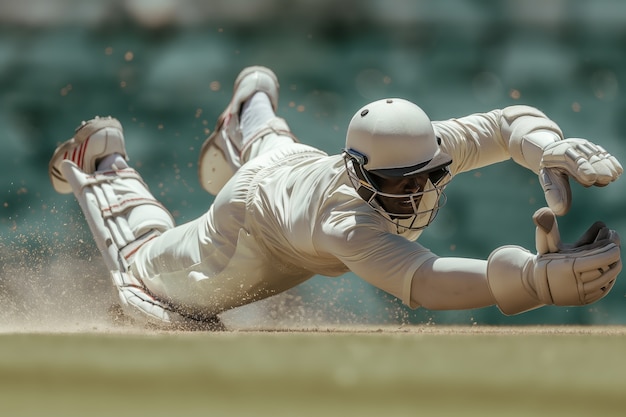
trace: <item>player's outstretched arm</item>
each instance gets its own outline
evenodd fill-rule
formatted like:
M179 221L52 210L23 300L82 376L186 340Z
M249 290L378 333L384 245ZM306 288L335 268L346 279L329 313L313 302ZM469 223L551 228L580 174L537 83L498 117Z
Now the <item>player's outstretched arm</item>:
M496 303L502 312L509 315L523 312L545 305L570 306L579 306L593 303L608 294L622 268L620 253L620 240L618 234L600 222L594 223L575 244L565 245L561 241L554 211L543 207L534 214L533 219L536 225L536 242L537 254L533 254L523 248L516 246L506 246L496 249L489 257L487 267L487 281Z
M486 278L487 263L485 260L455 257L433 257L422 264L413 277L411 284L411 301L409 306L413 308L420 306L432 310L459 310L480 308L494 305L495 301L489 289Z
M533 107L519 105L505 108L502 112L501 128L502 136L514 161L538 174L549 207L559 216L567 213L571 205L570 177L584 186L605 186L614 181L622 174L623 168L616 158L600 146L581 138L564 138L560 128L544 114Z

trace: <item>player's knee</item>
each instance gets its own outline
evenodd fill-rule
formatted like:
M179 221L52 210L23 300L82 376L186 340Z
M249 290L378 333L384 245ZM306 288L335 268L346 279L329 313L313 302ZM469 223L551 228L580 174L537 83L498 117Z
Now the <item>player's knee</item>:
M140 236L152 230L163 232L174 227L174 223L170 214L163 208L158 205L145 204L136 207L130 212L127 218L129 225L135 236Z

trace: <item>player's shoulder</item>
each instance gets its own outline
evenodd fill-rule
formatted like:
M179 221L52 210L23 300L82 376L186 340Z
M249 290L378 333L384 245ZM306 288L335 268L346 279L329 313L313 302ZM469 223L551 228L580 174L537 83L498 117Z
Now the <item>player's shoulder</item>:
M351 185L346 184L339 187L331 193L320 208L319 224L323 234L334 239L345 240L364 238L368 235L377 235L383 233L389 233L389 222L385 220L381 214L375 211L364 201L359 196Z

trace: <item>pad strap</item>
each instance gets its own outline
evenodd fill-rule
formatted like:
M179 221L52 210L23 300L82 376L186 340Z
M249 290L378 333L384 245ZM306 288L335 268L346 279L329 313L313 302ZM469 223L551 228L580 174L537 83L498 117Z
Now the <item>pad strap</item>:
M83 172L72 161L65 161L60 165L64 176L68 180L86 218L96 242L110 270L127 270L132 257L142 245L158 236L162 232L174 226L174 221L170 214L152 195L139 174L134 170L129 168L117 171L98 172L90 175Z
M150 193L146 185L137 172L131 169L97 173L90 176L81 171L77 165L70 161L64 161L61 165L61 170L71 187L80 205L98 247L110 272L112 280L117 290L124 312L135 318L162 325L196 325L219 324L219 320L212 317L189 318L184 314L177 311L167 303L152 296L142 282L132 275L128 268L136 252L148 242L160 236L161 232L173 227L174 223L170 214Z

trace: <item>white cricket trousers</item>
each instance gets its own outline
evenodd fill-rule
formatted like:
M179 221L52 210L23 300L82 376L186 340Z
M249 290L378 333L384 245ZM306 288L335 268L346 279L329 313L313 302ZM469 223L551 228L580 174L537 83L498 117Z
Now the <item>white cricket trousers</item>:
M206 314L214 314L267 297L275 293L276 289L285 290L296 285L310 277L284 271L285 276L263 269L268 267L267 258L253 237L245 232L244 226L249 183L235 175L217 195L214 202L206 213L194 220L167 230L140 248L131 262L130 271L156 296L191 312L200 311ZM279 149L296 146L292 137L274 133L270 133L252 143L246 161L251 161L259 156ZM258 277L273 276L276 281L271 288L265 288L266 283Z

